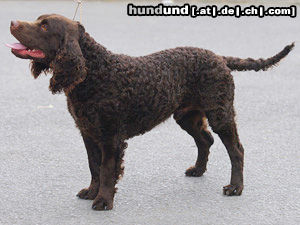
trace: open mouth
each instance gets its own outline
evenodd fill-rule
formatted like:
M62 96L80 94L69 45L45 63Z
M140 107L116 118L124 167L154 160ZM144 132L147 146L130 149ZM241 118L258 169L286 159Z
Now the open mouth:
M45 58L45 54L40 50L36 49L31 49L28 47L27 47L20 43L15 43L13 44L6 44L7 47L11 48L13 53L17 56L21 58L27 59L34 58Z

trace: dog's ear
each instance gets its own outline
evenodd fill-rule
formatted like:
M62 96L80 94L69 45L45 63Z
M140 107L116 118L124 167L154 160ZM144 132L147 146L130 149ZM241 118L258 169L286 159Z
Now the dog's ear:
M31 72L35 79L39 76L41 72L47 72L49 68L49 66L43 63L32 60L30 66Z
M76 37L71 37L73 36L69 35L65 37L63 42L62 47L58 50L54 59L50 65L52 72L53 70L53 75L50 80L50 84L49 88L53 94L58 93L64 91L68 93L78 84L85 80L86 76L85 59L82 54L80 46Z

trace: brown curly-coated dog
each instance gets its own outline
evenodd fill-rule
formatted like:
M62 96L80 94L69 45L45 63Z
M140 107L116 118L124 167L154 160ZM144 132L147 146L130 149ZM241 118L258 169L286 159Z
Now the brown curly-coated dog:
M224 187L223 191L225 195L241 195L243 188L243 162L244 150L238 136L235 120L235 114L233 105L234 95L234 82L230 71L265 70L278 62L290 52L294 44L285 47L280 53L268 59L243 59L219 56L208 50L190 47L181 47L162 51L145 56L135 57L113 53L109 51L90 37L81 24L56 14L40 16L35 22L11 21L11 33L22 43L10 45L13 54L20 58L31 59L31 72L36 79L42 71L53 73L49 87L52 93L64 92L67 97L68 109L81 133L87 151L91 177L91 183L89 187L81 190L78 194L79 199L94 199L92 208L97 210L112 209L116 183L123 172L122 159L127 145L125 140L148 131L164 121L174 114L174 118L181 128L190 134L194 139L198 148L198 157L196 163L185 172L187 176L200 176L205 172L210 148L214 141L212 136L207 129L206 118L214 132L218 134L227 149L232 164L231 179L230 184Z

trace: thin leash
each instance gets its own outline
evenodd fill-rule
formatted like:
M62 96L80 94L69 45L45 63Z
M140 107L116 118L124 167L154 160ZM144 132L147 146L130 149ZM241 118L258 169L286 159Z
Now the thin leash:
M82 6L83 0L74 0L74 2L77 2L77 6L74 14L73 19L74 20L77 14L79 8L80 14L80 23L82 23Z

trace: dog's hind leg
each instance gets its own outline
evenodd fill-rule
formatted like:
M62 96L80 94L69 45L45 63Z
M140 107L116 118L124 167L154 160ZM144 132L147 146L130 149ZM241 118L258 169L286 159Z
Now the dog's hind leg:
M231 174L231 180L229 185L223 187L223 191L224 195L229 195L227 196L236 195L241 195L243 188L243 173L244 151L243 147L240 142L234 117L234 111L233 106L231 101L231 106L228 110L228 107L221 107L212 111L207 112L206 114L208 118L209 124L212 128L214 132L218 134L226 148L230 158L232 167Z
M91 174L91 182L89 187L87 188L82 189L77 195L79 198L84 199L91 199L89 200L95 199L98 193L100 182L100 168L102 157L101 149L99 147L91 138L83 135L83 138L85 146L87 151L88 157L89 166Z
M210 146L213 144L214 140L207 128L206 118L203 112L195 110L193 111L189 111L179 118L176 119L176 111L174 117L176 120L177 124L179 124L183 130L184 130L193 137L197 146L198 150L198 156L195 165L187 169L185 173L188 176L192 176L197 177L202 176L206 169L208 159L209 151Z

